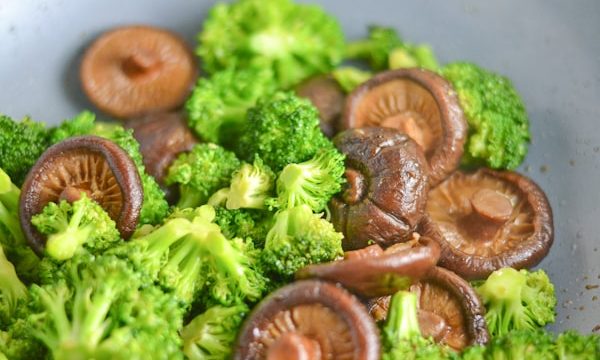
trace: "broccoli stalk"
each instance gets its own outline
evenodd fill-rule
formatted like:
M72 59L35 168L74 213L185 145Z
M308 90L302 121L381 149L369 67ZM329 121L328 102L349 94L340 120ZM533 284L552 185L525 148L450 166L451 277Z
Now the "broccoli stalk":
M341 190L341 185L344 181L344 176L345 168L344 164L345 156L334 148L321 151L311 159L305 162L297 164L290 164L284 167L277 180L277 188L278 198L272 199L267 203L271 206L283 209L292 208L301 205L308 205L314 212L319 212L327 208L327 204L333 195Z
M343 254L341 243L343 235L335 231L332 224L311 211L310 207L306 205L301 205L293 208L284 210L276 214L274 224L267 235L264 249L262 253L262 260L266 268L275 273L288 277L304 266L327 261L331 261Z
M279 92L270 97L259 100L256 106L249 109L243 133L239 140L236 153L242 159L251 163L257 155L275 172L281 171L287 164L298 163L309 160L322 148L333 148L333 144L321 133L318 110L306 99L299 98L292 93Z
M168 185L179 184L180 198L177 204L178 208L193 208L207 203L210 196L218 190L229 185L232 175L240 166L240 162L233 153L215 144L198 144L188 153L181 154L171 165L165 180Z
M447 80L451 82L458 95L461 106L466 116L469 128L462 164L469 167L484 165L496 169L514 169L521 164L527 153L530 138L528 117L522 100L509 79L493 73L470 63L459 62L446 65L443 69L442 74Z
M274 178L275 176L268 166L264 165L260 158L256 157L253 164L244 164L233 174L229 188L218 190L209 200L210 204L220 205L224 204L227 208L231 210L243 208L250 209L264 209L266 200L270 196L274 186Z
M382 330L382 339L384 350L382 359L386 360L405 359L445 359L450 358L450 352L446 349L435 344L432 339L427 339L422 336L419 326L417 314L417 295L406 291L400 291L392 296L388 310L388 314Z
M530 272L526 270L517 270L510 268L503 268L492 273L484 283L476 288L486 307L486 320L490 333L494 336L502 336L513 330L532 330L554 321L556 300L553 286L545 272L541 270Z
M43 234L47 235L46 253L54 259L61 261L71 258L83 246L94 254L105 250L121 240L115 223L101 206L82 193L81 198L71 204L64 200L57 204L52 202L47 204L41 213L33 216L31 222Z
M28 295L27 289L18 277L13 265L5 256L2 248L0 245L0 324L8 324L12 322L12 318L18 305L27 299Z
M357 86L371 78L373 74L369 71L362 70L358 68L350 66L343 66L336 69L332 72L332 75L344 91L344 92L349 93L353 91Z
M238 330L245 316L249 310L247 306L243 304L239 304L230 307L226 307L217 305L210 308L203 313L197 316L181 330L181 335L183 342L183 351L187 358L193 360L226 359L230 357L233 350L234 344Z
M20 189L13 184L9 176L0 167L0 245L4 248L7 258L14 264L17 274L28 283L37 280L38 276L38 269L40 260L27 243L21 228L18 214L19 210L19 205Z

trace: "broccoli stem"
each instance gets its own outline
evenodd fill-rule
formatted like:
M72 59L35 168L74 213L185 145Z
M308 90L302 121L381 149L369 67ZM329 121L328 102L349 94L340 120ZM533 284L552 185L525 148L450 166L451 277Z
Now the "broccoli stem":
M7 259L1 246L0 247L0 294L2 294L2 299L4 304L8 305L8 315L12 314L19 300L27 297L27 289L26 287L17 276L15 269L12 263ZM9 319L1 319L5 321Z
M5 206L3 202L0 202L0 223L4 225L8 230L14 239L17 244L26 244L25 238L20 225L18 218Z
M181 218L176 219L172 219L167 222L156 230L135 240L136 241L144 241L149 245L146 253L148 258L159 258L166 253L170 246L183 237L187 235L191 232L191 227L189 221Z
M9 176L0 168L0 204L3 204L9 212L16 214L18 211L19 204L20 190L17 186L13 184Z
M84 214L85 207L79 207L77 211L74 212L65 230L55 234L50 235L47 240L46 247L47 253L56 260L66 260L73 257L78 248L87 240L90 235L93 228L92 226L80 227Z
M421 336L417 314L417 296L411 292L403 291L398 291L392 298L390 302L388 315L383 330L386 339L391 345L401 340L405 340Z
M180 186L180 198L176 206L181 209L190 208L194 208L204 204L206 201L203 196L193 189L187 186Z

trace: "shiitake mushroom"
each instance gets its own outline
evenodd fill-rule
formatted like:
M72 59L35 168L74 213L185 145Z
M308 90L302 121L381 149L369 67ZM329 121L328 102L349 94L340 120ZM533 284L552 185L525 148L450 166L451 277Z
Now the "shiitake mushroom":
M41 256L47 239L35 229L31 222L33 215L40 213L48 203L63 200L72 202L78 199L82 192L101 205L115 222L123 238L127 240L136 228L143 200L143 192L140 178L135 165L132 160L122 148L110 141L96 136L82 136L71 138L52 146L43 153L28 174L22 187L20 201L20 220L22 229L30 245Z
M440 265L453 271L467 279L483 279L496 270L504 267L529 268L539 263L548 252L553 241L553 227L552 210L544 193L534 182L520 174L508 171L504 172L482 169L471 173L457 172L437 187L430 191L427 206L428 220L422 225L436 230L441 235L432 237L438 240L442 250Z
M332 75L318 75L307 80L298 85L295 90L298 96L309 99L319 111L320 117L320 127L323 133L329 138L333 137L338 130L338 124L344 104L345 98L345 92Z
M380 343L378 329L362 303L352 295L342 288L330 283L314 280L305 280L292 283L276 291L261 301L245 321L239 334L233 358L237 360L264 359L340 359L377 360L380 355Z
M343 191L332 199L329 205L331 212L331 220L335 228L344 234L343 247L345 251L358 249L368 246L372 241L384 248L409 239L424 214L428 188L428 165L424 155L419 146L406 135L395 129L379 127L368 127L347 130L337 135L333 140L336 147L346 155L346 175L347 182Z
M181 105L191 89L197 74L197 66L192 52L179 36L167 30L148 26L126 26L103 33L85 52L80 69L80 77L83 89L93 104L106 113L119 118L130 118L154 112L171 110Z
M457 96L450 83L432 71L415 68L386 71L378 74L359 86L348 96L340 124L341 129L356 128L368 126L378 126L394 128L409 135L423 150L430 166L430 181L432 185L439 183L459 166L467 133L467 124Z

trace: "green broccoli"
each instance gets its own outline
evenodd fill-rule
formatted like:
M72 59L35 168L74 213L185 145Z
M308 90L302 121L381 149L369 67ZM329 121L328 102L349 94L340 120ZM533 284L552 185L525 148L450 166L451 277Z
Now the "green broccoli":
M465 114L469 127L462 164L469 167L484 165L496 169L514 169L520 165L526 156L530 139L528 116L523 102L518 93L508 78L493 73L470 63L460 62L446 65L442 71L443 76L451 82L458 95L461 106Z
M41 343L33 336L31 322L27 317L28 315L23 314L23 315L13 320L6 331L0 331L0 353L3 353L9 360L20 360L45 359L46 350L43 344Z
M264 249L262 253L262 260L266 268L274 273L288 277L292 276L295 272L306 265L330 261L343 254L341 242L343 235L335 231L332 224L311 211L310 207L306 205L301 205L296 207L284 210L276 214L274 224L267 235Z
M236 209L232 210L220 206L215 207L216 215L215 221L220 227L223 234L229 239L236 238L246 239L250 238L256 247L260 248L264 247L265 240L268 232L272 226L272 214L268 212L251 209Z
M351 59L359 59L367 61L374 71L379 71L389 69L402 68L419 67L438 72L439 66L435 56L431 48L425 44L414 45L403 41L399 34L393 28L378 26L370 26L368 30L369 34L367 39L363 39L349 43L346 47L346 56Z
M339 192L344 181L345 164L344 164L345 156L336 149L331 149L319 151L313 158L305 162L297 164L289 164L284 167L277 180L277 198L268 200L268 205L282 209L292 208L301 205L308 205L315 213L327 209L327 204L333 195Z
M47 236L47 240L45 249L47 254L56 260L65 260L71 258L82 246L93 253L99 253L121 241L120 235L115 223L102 207L83 193L80 199L71 204L64 200L59 203L47 203L42 212L32 217L31 222L39 232Z
M233 351L237 333L245 316L249 311L248 307L243 304L238 304L230 307L226 307L217 305L210 308L203 313L197 316L181 330L181 335L183 342L183 351L187 358L191 360L211 360L226 359L231 357Z
M22 231L18 214L19 210L19 205L20 189L13 184L9 176L0 167L0 244L4 249L7 258L14 264L18 276L28 283L38 280L38 267L40 261L38 257L29 246Z
M218 190L229 185L233 173L240 167L241 163L234 154L218 145L209 143L204 143L195 145L190 152L181 154L171 165L165 180L168 185L179 184L180 196L177 206L181 208L191 208L206 204L210 196Z
M515 331L508 333L503 336L492 339L491 343L486 346L485 359L503 359L526 360L551 360L556 359L555 354L552 336L544 331L539 330L527 330Z
M411 359L419 360L450 359L452 353L447 349L437 344L431 339L424 338L421 333L417 316L417 296L413 293L405 291L400 291L393 295L390 301L387 317L382 329L383 360L388 360Z
M40 156L50 144L49 144L47 131L42 123L35 122L28 118L23 119L21 122L15 122L10 117L0 114L0 166L16 184L21 185L30 169L37 161Z
M555 350L558 360L597 360L600 355L600 335L594 334L586 335L582 335L574 331L566 331L558 336L555 342Z
M251 209L266 209L265 202L270 196L274 188L274 181L275 175L268 166L264 165L260 158L256 156L252 165L245 163L233 174L229 188L222 189L209 199L209 203L219 205L224 205L229 209L238 209L242 208Z
M336 19L326 13L319 7L314 5L296 4L289 0L239 0L231 4L220 3L212 8L201 32L198 36L199 45L196 51L202 60L203 66L209 74L232 66L247 67L252 66L271 68L280 86L287 88L314 74L330 72L342 59L344 48L344 35Z
M343 66L336 69L332 72L332 76L346 93L352 92L357 86L371 78L373 74L370 71L366 71L355 67L349 66Z
M5 256L2 248L0 245L0 330L3 326L2 325L11 323L12 318L16 311L17 307L23 304L26 300L28 296L27 288L26 287L17 276L14 266Z
M64 121L59 125L48 130L50 144L55 144L74 136L81 136L93 133L96 126L96 118L95 114L89 111L83 111L74 117Z
M486 307L486 320L491 336L502 336L512 330L532 330L545 325L554 321L556 300L553 286L545 272L541 270L530 272L526 270L517 270L510 268L503 268L492 273L485 282L476 288Z
M252 68L240 69L229 68L215 73L209 78L200 78L191 95L186 102L185 106L188 116L188 123L198 136L205 141L219 144L227 148L233 147L233 143L239 136L245 120L247 109L254 105L259 97L274 93L276 87L272 72L269 68Z
M320 129L319 111L306 99L299 98L292 93L279 92L273 96L259 100L256 106L249 109L244 131L238 142L237 149L238 156L251 163L257 155L275 172L281 171L287 164L304 162L314 156L320 148L333 148L332 143L324 136Z

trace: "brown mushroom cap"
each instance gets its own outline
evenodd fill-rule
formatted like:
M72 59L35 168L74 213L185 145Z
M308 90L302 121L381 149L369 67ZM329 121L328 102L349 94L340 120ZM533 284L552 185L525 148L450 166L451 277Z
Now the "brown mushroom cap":
M183 114L176 112L171 113L156 113L128 121L126 127L133 129L133 135L140 145L140 151L143 157L144 164L147 172L156 179L166 193L170 198L171 189L167 188L163 181L170 165L180 153L190 151L195 144L197 144L198 140L189 128Z
M283 359L280 355L284 352L288 352L286 359L342 359L375 360L379 358L380 348L378 329L361 302L345 290L330 283L312 280L294 282L278 290L267 297L256 307L245 322L238 336L234 357L235 360L266 359Z
M457 96L450 83L436 73L422 69L413 68L393 70L380 73L358 87L348 97L340 125L341 129L356 128L367 126L381 126L395 128L407 134L422 147L430 166L430 181L433 186L440 182L459 166L467 133L467 124Z
M423 153L416 143L407 136L394 129L378 127L350 129L338 134L334 139L334 143L338 149L346 155L346 176L347 182L342 193L333 198L329 205L332 215L332 222L337 230L344 233L343 247L345 251L363 248L374 242L385 248L398 242L406 241L415 229L424 213L428 188L428 166Z
M28 174L21 190L20 205L20 218L22 228L30 245L38 254L42 255L46 239L31 223L32 216L41 212L48 203L63 200L72 201L77 200L82 192L87 193L91 199L99 203L116 223L122 237L126 240L136 228L143 199L143 192L140 178L134 163L124 150L109 140L94 136L81 136L68 139L49 148L41 156Z
M193 54L183 40L174 33L154 27L144 26L128 26L115 29L102 34L88 49L83 58L80 70L80 76L83 88L90 100L101 110L118 118L128 118L153 112L171 110L182 104L189 92L197 74L197 68Z
M483 279L494 271L503 267L528 268L538 264L547 254L553 241L553 229L552 210L542 190L531 180L514 172L501 172L485 169L472 173L457 172L429 193L427 211L433 224L427 226L437 226L441 235L438 239L442 250L440 265L449 269L467 279Z
M430 269L436 265L440 254L440 249L436 242L423 237L419 241L422 246L406 248L395 251L391 248L380 254L370 251L376 256L347 256L344 260L321 264L305 266L296 273L297 279L316 278L336 282L359 295L368 298L393 294L402 289L406 289L415 281L425 276ZM367 247L359 252L366 252Z
M490 340L485 319L485 309L476 292L466 281L456 274L446 269L434 266L423 280L411 287L411 291L418 295L418 307L422 314L419 318L421 327L425 330L429 325L420 322L433 320L435 326L446 323L446 330L427 328L427 332L435 332L438 342L445 344L459 351L469 345L484 345ZM440 316L445 322L439 321Z
M338 123L343 109L345 98L345 93L337 81L330 75L319 75L303 82L296 87L296 93L301 97L309 99L315 107L319 110L320 116L320 126L323 133L329 138L333 137L338 130Z

